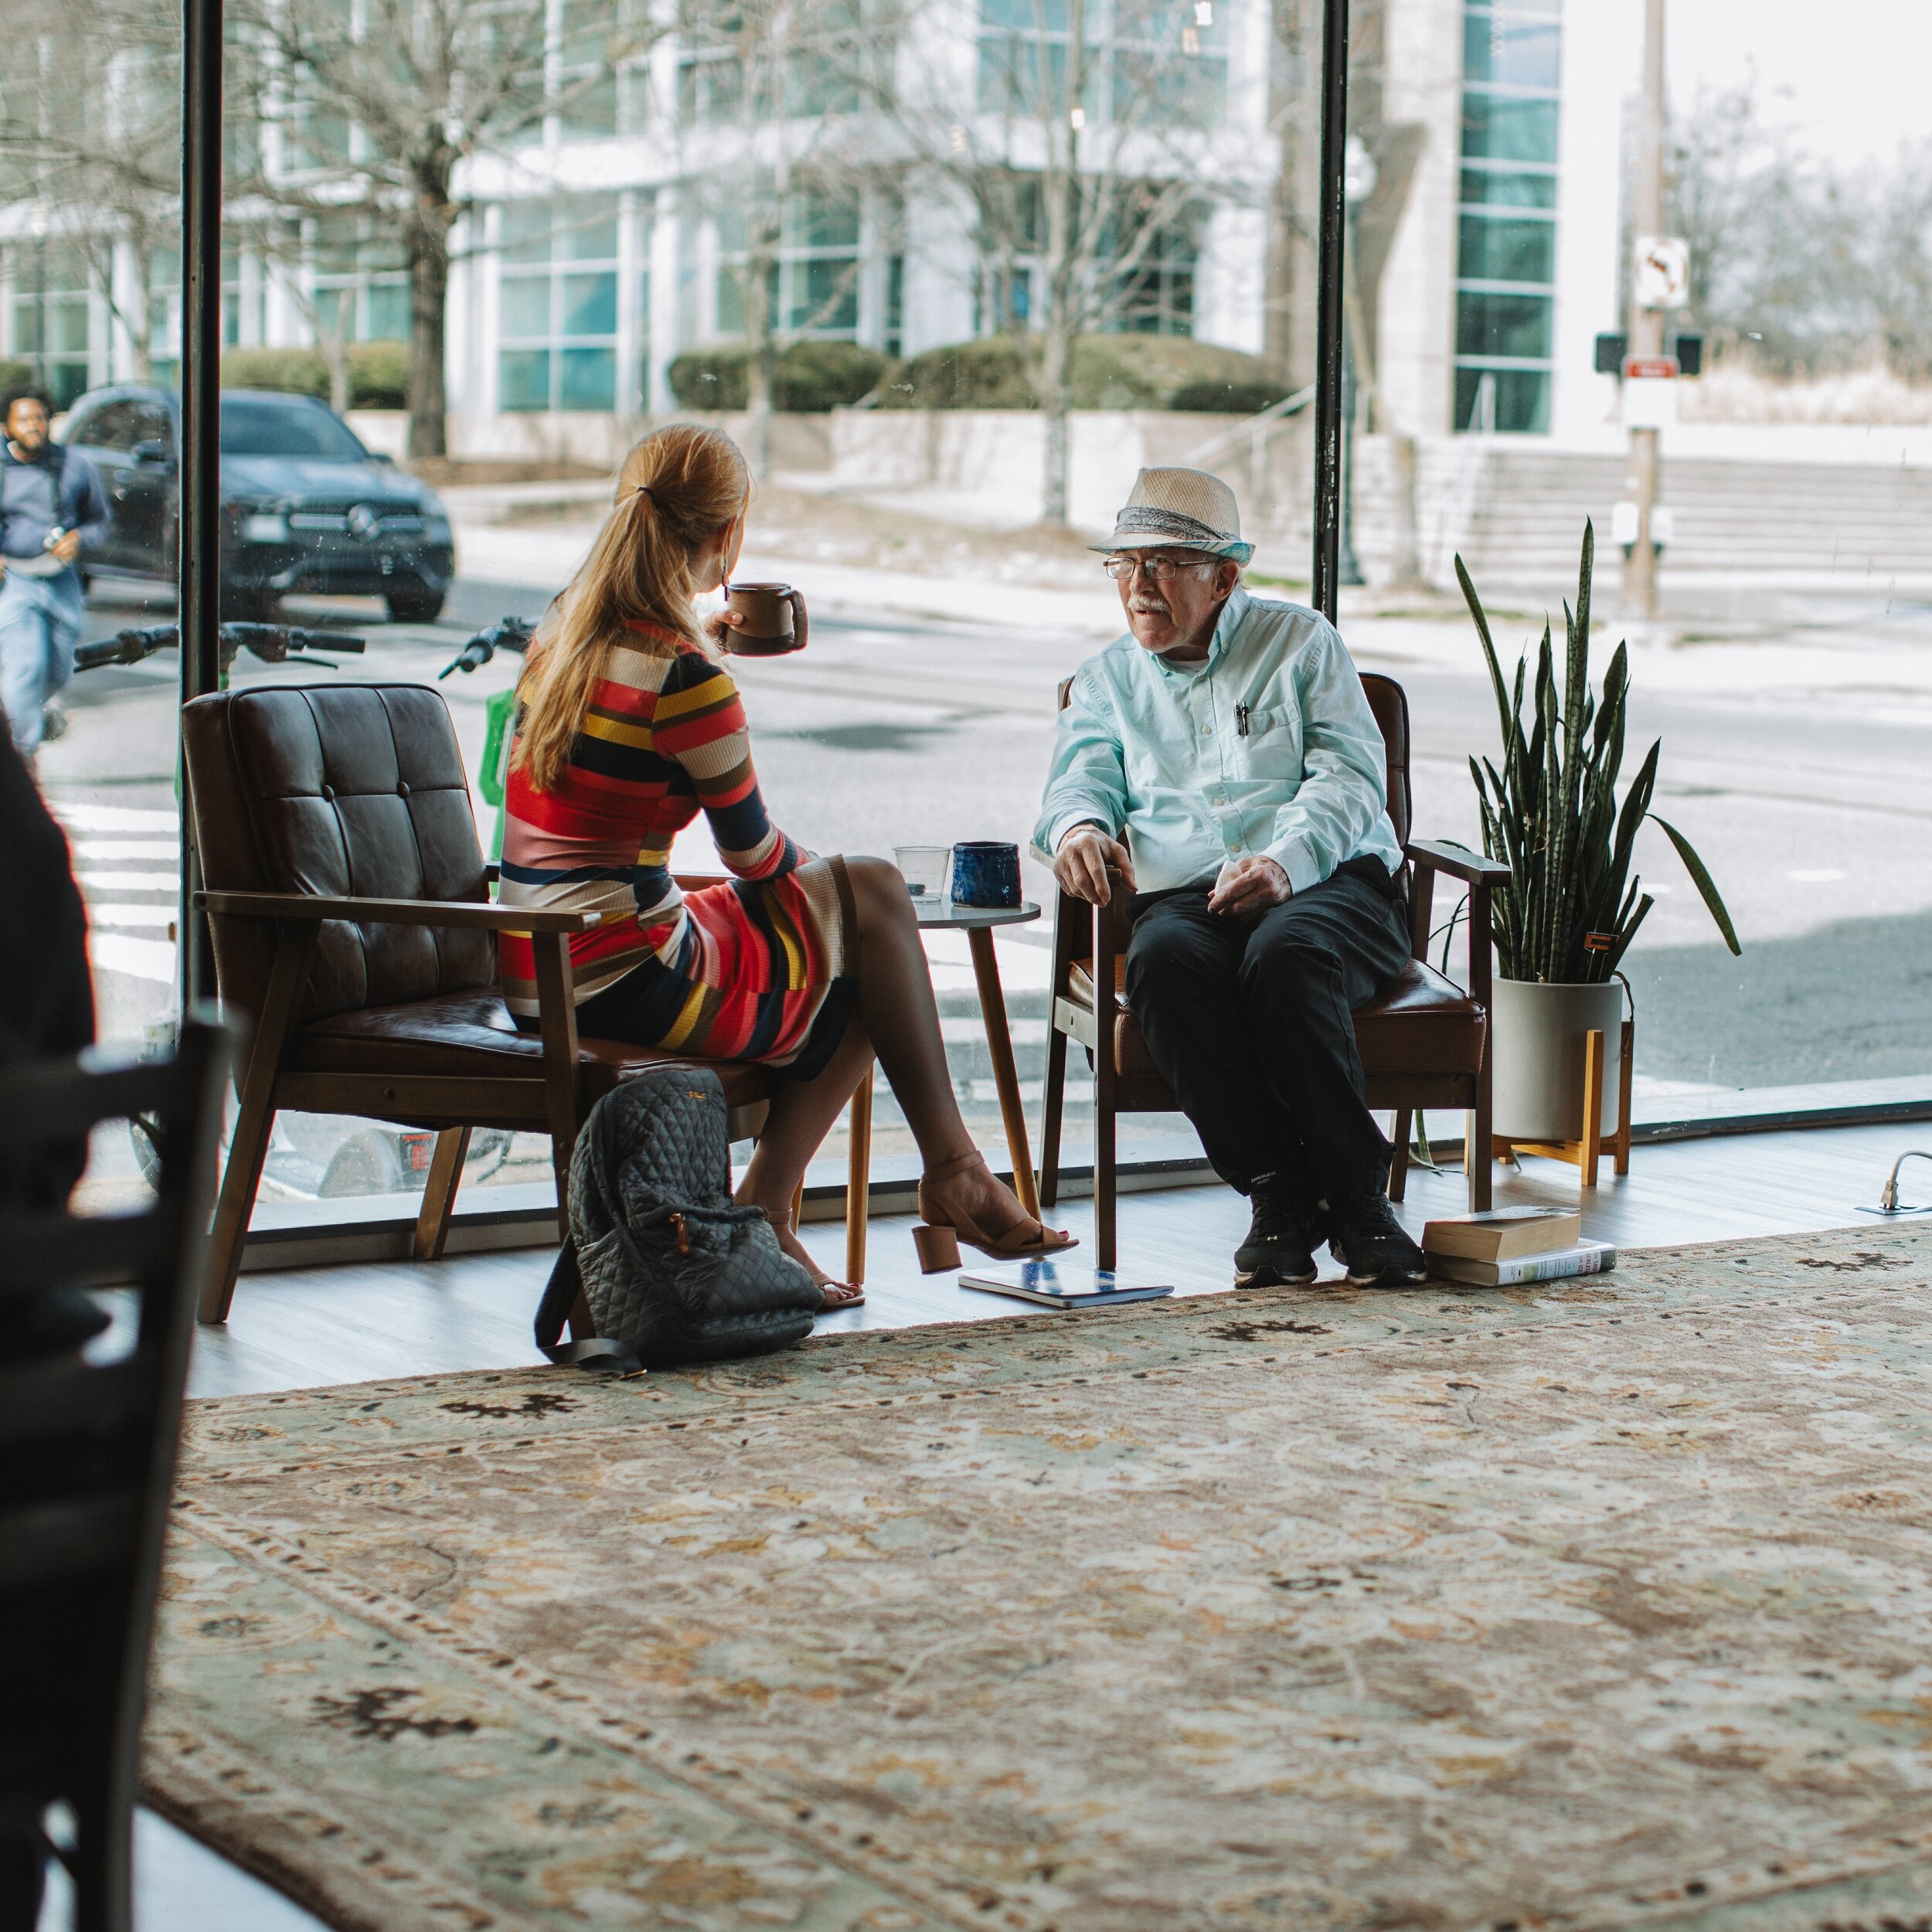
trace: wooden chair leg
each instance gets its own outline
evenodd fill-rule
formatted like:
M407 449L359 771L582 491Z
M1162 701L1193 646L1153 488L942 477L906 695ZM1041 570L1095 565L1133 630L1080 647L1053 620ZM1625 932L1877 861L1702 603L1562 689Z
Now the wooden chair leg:
M1037 1185L1038 1196L1043 1207L1051 1207L1056 1203L1058 1185L1068 1037L1052 1024L1050 1019L1043 1099L1040 1162Z
M1495 1156L1491 1078L1485 1049L1485 1062L1478 1077L1475 1107L1465 1118L1464 1159L1470 1210L1476 1213L1488 1212L1492 1202L1492 1165Z
M1603 1031L1592 1029L1587 1035L1581 1145L1579 1151L1581 1187L1587 1189L1597 1187L1601 1143L1601 1114L1606 1070L1606 1040Z
M853 1091L849 1105L849 1155L846 1207L846 1280L855 1287L864 1284L869 1223L869 1163L874 1073L869 1065Z
M73 1932L133 1932L133 1808L131 1790L116 1790L122 1781L111 1772L90 1791L75 1794L76 1849L72 1862L74 1888Z
M240 1104L211 1233L199 1313L202 1322L218 1325L228 1318L274 1116L274 1094L283 1046L304 983L319 934L318 922L291 920L282 927L240 1090Z
M581 1119L578 1103L579 1050L567 936L561 934L532 934L538 992L546 1093L546 1111L552 1138L560 1240L569 1233L568 1187L570 1159Z
M1404 1199L1413 1116L1410 1110L1398 1110L1395 1114L1393 1152L1387 1192L1391 1202L1400 1202Z
M453 1214L454 1205L471 1136L471 1129L468 1126L444 1129L438 1134L413 1240L413 1257L420 1261L433 1261L441 1258Z
M1104 1016L1100 1046L1094 1056L1095 1094L1094 1104L1094 1200L1097 1269L1109 1272L1117 1268L1116 1111L1115 1102L1114 1030L1110 1018Z

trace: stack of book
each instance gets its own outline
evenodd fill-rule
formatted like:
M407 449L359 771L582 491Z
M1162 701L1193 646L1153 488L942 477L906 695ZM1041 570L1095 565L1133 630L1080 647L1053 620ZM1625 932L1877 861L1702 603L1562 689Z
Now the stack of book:
M1555 1279L1604 1271L1615 1266L1616 1250L1610 1243L1580 1240L1580 1215L1576 1210L1515 1206L1427 1222L1421 1240L1432 1276L1471 1285L1496 1286Z

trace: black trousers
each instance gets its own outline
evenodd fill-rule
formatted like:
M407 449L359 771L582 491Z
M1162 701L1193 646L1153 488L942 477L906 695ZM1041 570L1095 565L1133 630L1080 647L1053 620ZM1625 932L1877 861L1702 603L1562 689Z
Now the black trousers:
M1351 1011L1391 981L1410 957L1402 902L1360 872L1349 870L1261 913L1234 917L1208 912L1206 887L1147 895L1135 901L1126 967L1127 998L1153 1060L1199 1134L1211 1165L1224 1181L1245 1194L1255 1175L1277 1172L1315 1199L1385 1185L1392 1149L1367 1107Z

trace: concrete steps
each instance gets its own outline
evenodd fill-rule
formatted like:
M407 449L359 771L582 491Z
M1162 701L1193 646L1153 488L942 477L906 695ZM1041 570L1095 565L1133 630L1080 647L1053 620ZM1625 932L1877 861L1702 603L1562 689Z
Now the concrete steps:
M1801 580L1855 595L1932 587L1932 468L1667 457L1663 499L1674 512L1675 528L1667 558L1672 575L1769 580ZM1608 549L1614 505L1627 494L1622 456L1565 452L1501 439L1444 438L1426 440L1417 449L1417 527L1423 572L1434 583L1453 583L1453 557L1460 552L1478 583L1556 586L1573 580L1584 518L1594 519L1600 547ZM1370 437L1357 442L1355 547L1372 578L1388 566L1394 527L1393 468L1385 440Z

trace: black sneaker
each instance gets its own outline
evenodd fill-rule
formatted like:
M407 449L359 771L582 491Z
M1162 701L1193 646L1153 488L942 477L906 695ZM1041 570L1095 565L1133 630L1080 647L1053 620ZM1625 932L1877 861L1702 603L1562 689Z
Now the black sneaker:
M1319 1209L1304 1192L1273 1174L1255 1177L1250 1185L1251 1224L1247 1236L1236 1250L1234 1258L1236 1288L1307 1284L1315 1281L1318 1271L1313 1253L1322 1235Z
M1379 1191L1335 1196L1328 1202L1328 1232L1331 1251L1345 1266L1349 1282L1357 1286L1388 1287L1418 1284L1427 1278L1427 1263L1423 1252L1403 1226L1385 1195Z

